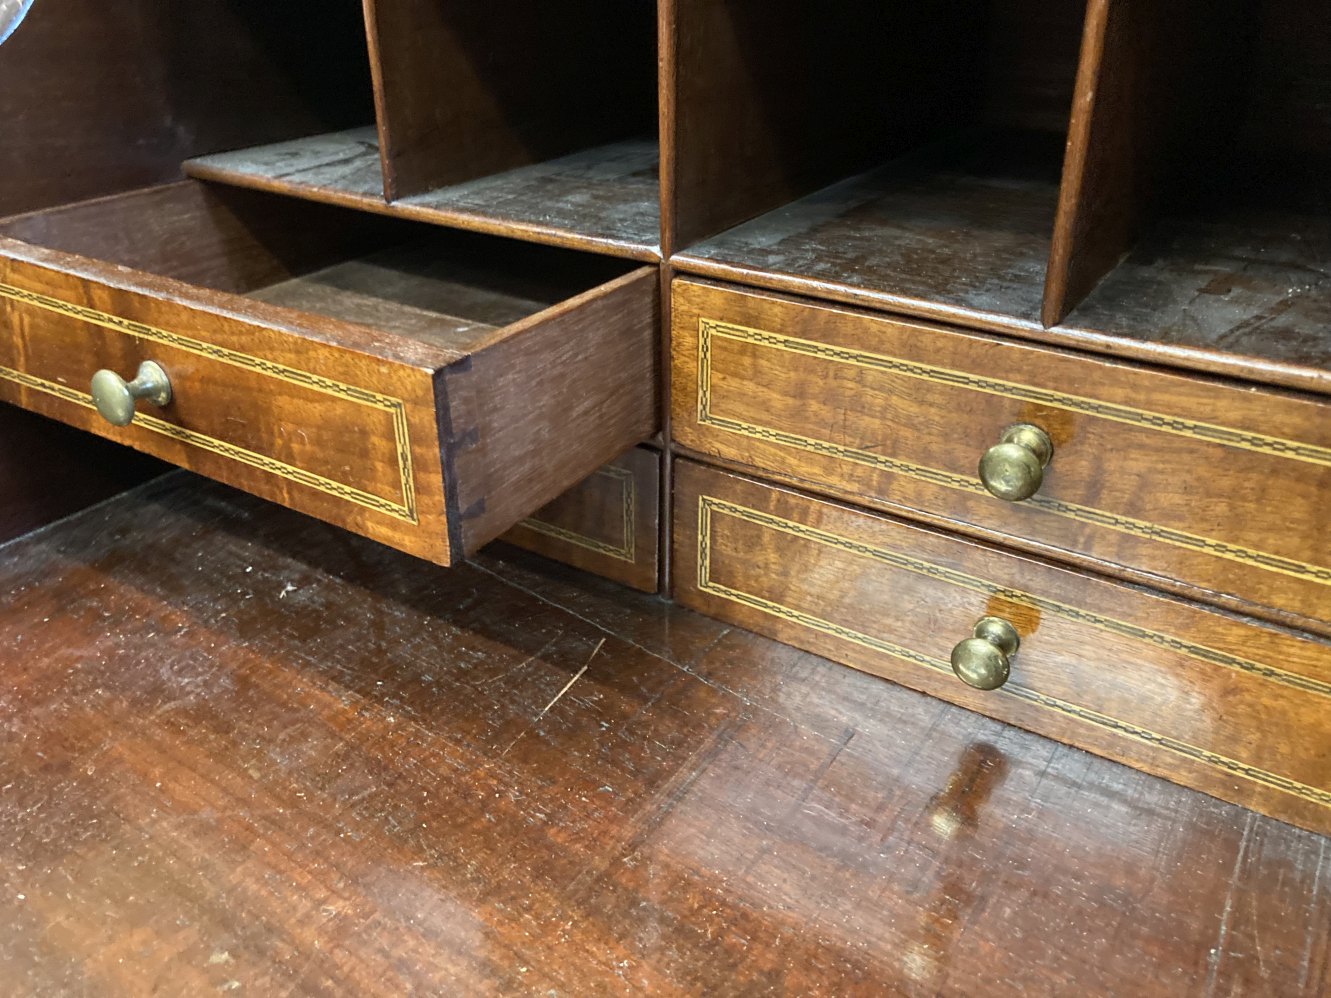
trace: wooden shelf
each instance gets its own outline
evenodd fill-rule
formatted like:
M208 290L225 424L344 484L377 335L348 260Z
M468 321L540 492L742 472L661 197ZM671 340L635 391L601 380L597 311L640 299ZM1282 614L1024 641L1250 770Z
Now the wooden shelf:
M1001 330L1037 328L1058 189L1061 142L1059 136L1020 132L990 133L916 153L885 166L835 184L703 242L674 259L680 270L791 292Z
M1167 353L1199 367L1313 391L1331 391L1331 216L1236 210L1208 216L1167 219L1157 222L1063 323L1075 332L1121 340L1128 347L1139 345L1155 350L1163 360Z
M457 228L647 261L659 259L660 223L657 144L650 140L621 141L393 201L385 201L377 132L371 126L197 158L185 162L185 172L193 177Z

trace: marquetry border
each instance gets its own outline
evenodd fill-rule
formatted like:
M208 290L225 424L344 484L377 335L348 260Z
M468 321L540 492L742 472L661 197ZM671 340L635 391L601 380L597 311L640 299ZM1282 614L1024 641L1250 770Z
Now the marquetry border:
M804 539L988 596L996 595L1068 619L1180 653L1206 664L1232 669L1307 692L1331 697L1331 685L1051 600L996 585L976 577L711 496L698 495L697 582L699 590L947 676L953 675L949 663L750 593L711 580L712 518L714 512ZM1012 696L1046 709L1127 737L1325 807L1331 807L1331 791L1307 785L1171 737L1009 682L997 694Z
M414 524L418 524L412 458L405 404L402 400L152 326L0 282L0 297L242 368L307 389L338 397L387 413L393 422L402 498L400 503L324 477L267 456L168 422L146 413L136 415L134 425L319 491ZM42 392L84 407L96 409L91 396L21 371L0 366L0 376L25 388Z
M546 536L631 564L636 563L636 526L637 486L636 477L631 470L615 466L602 466L593 476L604 476L620 481L622 492L623 543L618 546L532 517L522 521L519 525Z
M697 423L755 439L856 463L944 487L987 497L987 493L976 479L871 452L714 414L712 408L711 342L714 336L884 372L1054 407L1252 451L1331 467L1331 449L1169 416L928 365L700 318L697 353ZM1302 562L1121 515L1037 494L1022 504L1047 513L1325 585L1331 585L1331 567Z

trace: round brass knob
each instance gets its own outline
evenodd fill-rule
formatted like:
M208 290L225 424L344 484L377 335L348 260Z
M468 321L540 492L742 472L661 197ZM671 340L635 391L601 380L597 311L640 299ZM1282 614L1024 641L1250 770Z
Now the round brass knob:
M1015 424L1003 430L998 443L985 452L979 464L979 476L984 487L993 495L1006 501L1017 502L1030 498L1039 490L1043 481L1043 471L1053 456L1053 445L1048 435L1040 428L1031 424Z
M967 685L983 690L995 690L1006 683L1010 673L1010 659L1018 649L1020 642L1016 629L1008 622L1000 618L987 616L980 619L973 628L973 636L956 645L951 654L951 663L954 673Z
M166 372L157 364L151 361L144 361L140 366L133 381L127 382L114 372L105 369L95 372L91 382L91 394L98 412L108 422L116 426L128 426L134 418L136 400L145 399L159 407L167 405L171 401L172 393L170 382Z

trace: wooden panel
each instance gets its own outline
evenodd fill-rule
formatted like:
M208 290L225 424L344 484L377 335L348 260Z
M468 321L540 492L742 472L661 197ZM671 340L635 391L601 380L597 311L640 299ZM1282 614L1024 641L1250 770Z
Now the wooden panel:
M682 461L676 475L675 593L684 604L957 703L1320 832L1331 830L1331 733L1323 722L1331 692L1331 645L904 524ZM983 616L999 616L1014 625L1021 639L1009 682L998 691L978 692L956 680L948 663L951 650Z
M1197 42L1219 66L1191 83L1217 106L1181 126L1190 145L1174 160L1172 174L1156 193L1158 212L1123 259L1064 319L1069 337L1127 353L1144 354L1325 394L1331 392L1331 150L1317 148L1331 132L1327 95L1331 93L1331 9L1325 5L1252 4L1235 27L1222 17L1209 27L1212 35Z
M5 404L0 404L0 544L110 497L166 470L167 466L135 452Z
M456 507L461 517L459 549L471 553L586 477L592 471L654 433L659 426L658 387L658 272L644 267L507 329L503 339L477 350L470 362L444 371L439 383L449 411L444 437L457 490Z
M196 0L167 9L153 0L123 0L110 17L102 0L40 0L4 47L0 63L0 120L5 123L4 143L0 143L0 215L173 179L186 157L370 122L373 112L362 16L355 1L270 3L265 0Z
M655 79L654 15L650 5L607 3L548 5L506 0L479 5L457 0L367 0L365 7L373 52L380 142L386 196L393 200L544 160L617 139L654 133Z
M7 335L0 338L0 398L52 417L432 559L449 559L432 370L355 350L373 341L374 331L179 285L175 288L126 285L126 271L65 255L58 260L12 240L0 240L0 312ZM104 367L131 376L142 360L161 362L173 382L173 401L167 409L140 412L131 427L113 428L97 415L86 385L95 371ZM418 361L428 353L423 343L413 345ZM320 338L305 335L310 328L323 332Z
M983 994L989 998L1059 994L1324 994L1331 955L1331 854L1325 839L569 569L484 556L478 566L444 571L275 506L183 475L48 532L0 550L0 647L24 649L6 661L0 767L22 777L0 795L0 887L8 909L0 949L8 994L426 994Z
M1027 548L1106 567L1144 581L1321 631L1331 630L1331 441L1331 416L1326 401L1173 374L762 294L678 280L673 285L673 436L690 448L888 510L906 510ZM1054 456L1038 494L1022 503L1005 503L987 494L976 477L979 459L1006 426L1019 422L1038 423L1054 441Z
M658 587L658 534L660 518L660 453L641 447L608 464L503 535L504 541L644 591L655 592Z

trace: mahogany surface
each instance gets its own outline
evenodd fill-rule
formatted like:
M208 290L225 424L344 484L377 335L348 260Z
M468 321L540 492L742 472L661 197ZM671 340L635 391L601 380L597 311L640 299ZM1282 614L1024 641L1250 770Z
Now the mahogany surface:
M675 251L906 152L921 141L975 127L1036 129L1061 135L1066 127L1082 17L1082 0L941 3L936 0L868 9L843 3L814 6L789 0L669 0L662 4L662 112L669 247Z
M8 994L451 993L1207 994L1323 995L1331 983L1331 850L1324 839L642 596L542 564L491 559L447 573L315 521L182 473L0 549L0 646L11 649L0 705L3 770L0 953Z
M1211 7L1191 0L1164 5L1132 0L1089 0L1072 116L1042 315L1043 325L1054 326L1113 268L1138 235L1142 219L1163 194L1161 181L1169 151L1180 144L1177 125L1186 118L1181 107L1191 102L1184 68L1206 44L1193 44L1202 14Z
M0 58L0 120L5 124L0 150L0 210L5 214L176 179L183 158L342 128L371 119L372 91L360 4L303 0L275 4L260 0L198 0L165 8L155 0L122 0L112 13L101 0L42 0L5 43Z
M824 188L683 251L672 262L681 270L765 287L1000 330L1037 328L1059 186L1060 139L1038 133L986 132L966 140L917 151L894 162Z

